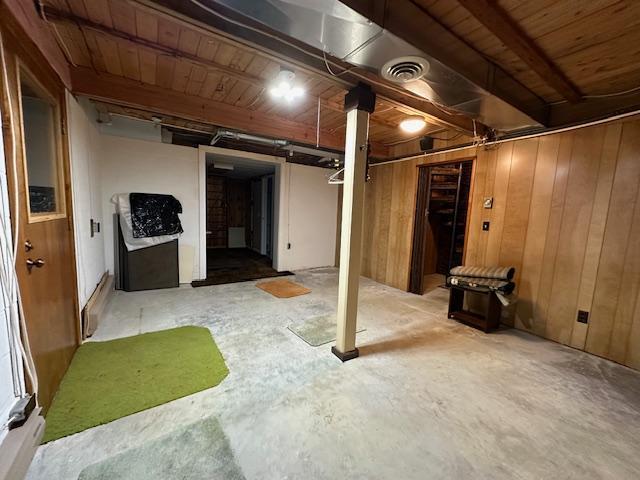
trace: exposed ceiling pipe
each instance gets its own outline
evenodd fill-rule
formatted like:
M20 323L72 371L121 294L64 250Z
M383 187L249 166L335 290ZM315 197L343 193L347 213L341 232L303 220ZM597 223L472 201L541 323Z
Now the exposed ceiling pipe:
M214 146L217 142L223 138L238 140L242 140L276 146L281 148L289 145L289 141L285 140L268 138L229 130L219 129L211 140L210 145Z
M292 145L291 144L282 148L290 152L294 152L316 156L324 158L329 158L341 160L344 160L344 154L323 149L308 147L297 145Z

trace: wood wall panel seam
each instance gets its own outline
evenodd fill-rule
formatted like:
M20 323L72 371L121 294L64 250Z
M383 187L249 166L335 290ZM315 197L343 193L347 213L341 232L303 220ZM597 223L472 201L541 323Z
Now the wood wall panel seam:
M618 334L618 330L625 328L625 313L632 315L635 309L636 298L639 290L638 284L640 281L640 267L638 264L639 255L637 246L633 242L633 238L639 238L640 234L640 190L638 188L634 202L633 211L631 218L633 220L629 230L629 236L624 255L624 266L621 279L621 287L618 295L614 317L608 344L607 357L619 362L623 362L626 356L626 341L624 350L621 353L618 346L621 342L614 341L616 337L622 336L624 339L626 333ZM624 311L626 306L625 297L631 296L633 304L627 313Z
M557 339L564 344L571 345L575 328L577 324L576 320L576 316L578 308L580 286L584 278L583 274L588 245L589 235L594 210L597 206L595 203L602 158L605 146L606 130L604 126L588 128L582 131L591 143L596 137L601 135L600 148L596 150L595 145L590 145L585 154L594 156L592 162L596 159L595 155L597 151L597 168L583 168L580 170L592 171L595 173L591 180L592 186L590 191L583 192L579 197L585 201L577 208L582 208L589 203L590 209L589 214L585 216L589 217L589 225L586 229L585 235L580 235L578 241L573 242L572 251L574 252L580 248L582 252L578 259L577 263L572 270L575 274L577 284L568 286L568 290L575 299L575 303L571 303L573 309L567 309L563 327L568 328L568 336ZM578 223L578 228L587 222L582 221ZM577 243L584 238L584 243L579 244ZM580 256L583 258L579 261ZM591 199L591 203L587 202ZM575 291L575 298L573 295Z
M551 225L555 227L552 239L547 238L545 244L545 250L543 254L543 267L548 269L550 278L548 278L545 285L542 275L540 281L545 290L540 289L546 296L544 305L542 305L543 317L542 330L541 335L547 338L547 324L552 284L553 279L555 275L555 267L557 259L558 245L560 239L561 223L564 214L564 210L568 179L569 175L571 153L573 145L573 132L562 137L570 139L569 148L567 155L568 160L563 163L565 175L559 179L561 191L558 201L557 211L555 217L550 215L547 230L548 233ZM549 240L553 243L550 254L553 259L545 259ZM552 195L552 210L553 208L553 197L555 194L558 171L556 171L556 177L554 183L554 191ZM559 153L559 161L561 160L562 144L561 142ZM554 220L554 224L550 223ZM562 176L562 169L560 173Z
M558 136L539 138L538 157L534 174L529 212L529 223L523 249L523 254L519 290L519 295L526 300L517 303L516 309L515 326L533 332L536 321L535 308L538 297L540 278L542 274L542 266L540 260L543 256L550 214L553 188L553 180L549 181L556 169L557 165L560 142ZM546 148L550 148L550 152L546 152ZM547 167L550 171L545 171Z
M593 303L596 283L602 252L603 243L608 221L613 184L622 134L622 124L605 125L605 137L598 174L598 183L595 194L594 201L583 265L576 310L591 311ZM575 348L585 350L589 324L580 324L574 322L570 345ZM613 135L615 141L609 156L607 137ZM607 168L610 162L612 168Z
M585 350L606 357L609 353L611 336L614 326L618 300L622 287L622 278L626 259L619 253L628 249L631 233L631 219L629 205L637 200L638 183L640 182L640 164L638 164L636 150L640 148L640 123L634 122L623 125L621 144L617 162L611 199L610 216L613 221L605 232L594 297Z

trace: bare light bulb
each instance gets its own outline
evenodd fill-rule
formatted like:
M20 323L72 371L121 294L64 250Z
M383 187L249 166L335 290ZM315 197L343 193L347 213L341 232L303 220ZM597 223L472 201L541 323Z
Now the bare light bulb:
M272 97L276 99L283 100L289 103L304 96L305 92L301 86L294 86L293 82L295 78L295 74L293 71L282 68L269 91Z

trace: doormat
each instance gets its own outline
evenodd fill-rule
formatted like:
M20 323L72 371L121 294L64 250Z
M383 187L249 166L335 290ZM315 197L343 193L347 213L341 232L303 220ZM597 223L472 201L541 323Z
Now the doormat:
M212 417L200 422L185 426L155 440L138 447L130 449L98 463L88 466L80 474L77 480L157 480L211 479L240 480L245 478L236 462L228 441L218 421Z
M312 318L300 324L292 324L287 327L289 330L308 344L314 347L330 343L336 340L336 316L332 314ZM355 331L358 333L365 331L365 328L359 328Z
M265 291L278 298L289 298L307 294L311 292L311 290L303 286L287 280L274 280L256 284L257 287Z
M46 427L43 443L58 439L118 419L218 385L229 374L225 362L208 329L201 327L187 326L102 342L87 342L79 347L46 416Z

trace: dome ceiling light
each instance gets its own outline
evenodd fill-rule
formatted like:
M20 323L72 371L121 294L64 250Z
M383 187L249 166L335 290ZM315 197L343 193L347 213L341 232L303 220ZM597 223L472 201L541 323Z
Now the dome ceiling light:
M416 133L420 131L425 128L426 122L423 117L417 116L409 116L400 122L400 127L404 132L411 133Z

